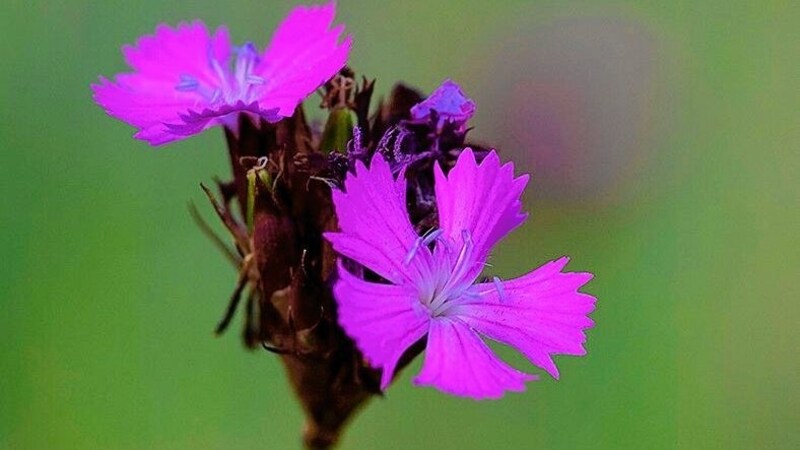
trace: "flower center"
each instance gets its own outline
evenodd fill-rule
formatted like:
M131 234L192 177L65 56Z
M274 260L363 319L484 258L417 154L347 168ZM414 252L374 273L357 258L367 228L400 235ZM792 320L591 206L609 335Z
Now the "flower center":
M240 101L250 104L256 97L256 87L265 84L266 80L254 74L254 70L260 60L257 48L251 41L240 47L233 47L236 57L232 68L223 66L213 55L209 49L209 63L214 75L213 83L203 84L197 77L190 75L181 75L180 80L175 87L178 92L195 92L200 98L213 105L218 103L233 104Z
M418 238L411 248L404 262L408 266L422 247L426 247L435 242L436 247L433 253L432 266L429 275L418 284L419 300L421 304L427 308L432 317L437 317L445 314L454 301L472 296L471 287L474 280L471 275L472 269L477 262L473 260L473 244L469 231L462 231L462 242L459 248L453 241L440 239L443 230L433 230Z
M474 243L468 230L462 230L460 246L451 239L440 239L444 230L433 229L419 237L410 250L404 261L404 265L409 265L418 254L420 249L435 243L430 270L417 285L419 301L427 309L433 318L446 315L451 306L461 302L473 300L480 295L474 284L480 272L474 270L476 265L484 265L485 261L475 259L474 250ZM501 302L506 299L506 292L502 280L495 275L491 280Z

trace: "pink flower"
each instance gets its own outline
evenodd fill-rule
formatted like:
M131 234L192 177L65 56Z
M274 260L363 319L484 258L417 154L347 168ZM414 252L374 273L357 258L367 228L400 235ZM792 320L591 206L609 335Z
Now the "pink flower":
M292 114L297 105L344 66L351 46L350 35L339 44L339 37L344 29L343 24L330 29L335 13L335 2L320 6L299 6L293 9L276 30L270 43L262 54L250 41L240 47L232 47L227 29L220 26L212 36L201 21L179 24L176 29L161 23L154 34L140 38L135 46L123 46L123 55L135 72L116 75L114 82L101 77L100 83L92 86L95 101L110 115L138 128L134 137L158 145L185 138L216 125L235 126L238 114L243 113L273 122Z
M558 379L559 373L551 354L584 355L585 330L594 324L587 316L594 308L595 298L577 290L592 278L592 274L562 272L569 258L560 258L516 279L477 282L493 246L525 220L520 197L529 176L514 177L512 163L502 165L494 150L478 165L471 149L465 149L447 177L437 164L435 171L435 190L440 229L418 236L406 212L406 182L402 175L396 181L386 161L376 153L369 168L358 162L355 175L348 176L344 191L334 191L333 196L341 232L325 234L338 253L364 266L386 281L368 281L349 272L340 261L339 278L334 287L340 323L374 367L383 368L382 389L391 382L398 360L411 345L427 336L426 354L421 372L414 380L417 385L431 385L447 393L479 399L500 397L507 391L524 391L524 382L537 378L506 365L491 351L481 336L515 347L533 363Z

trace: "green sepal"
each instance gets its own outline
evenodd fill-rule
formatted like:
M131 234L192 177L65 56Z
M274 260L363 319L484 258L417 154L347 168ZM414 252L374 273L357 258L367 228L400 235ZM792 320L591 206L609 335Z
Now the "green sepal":
M320 144L320 149L323 153L328 154L334 151L344 152L347 144L353 137L353 129L355 125L355 118L353 113L349 108L343 107L336 107L331 112L325 125Z

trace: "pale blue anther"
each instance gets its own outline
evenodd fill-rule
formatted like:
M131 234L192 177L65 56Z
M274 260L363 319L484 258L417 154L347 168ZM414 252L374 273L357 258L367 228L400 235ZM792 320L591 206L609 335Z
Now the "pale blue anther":
M175 87L176 90L181 91L194 91L198 89L199 85L198 80L192 76L184 75L180 75L180 81Z
M245 58L252 59L257 61L259 57L258 54L258 49L256 45L251 41L246 41L243 45L238 47L234 47L234 51L237 55L238 58Z
M248 75L246 78L247 83L250 84L258 85L262 85L266 83L266 80L262 77L254 75Z

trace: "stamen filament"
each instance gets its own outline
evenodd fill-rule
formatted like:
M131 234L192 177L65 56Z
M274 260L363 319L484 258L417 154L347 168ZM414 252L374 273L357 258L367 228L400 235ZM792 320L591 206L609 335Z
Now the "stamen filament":
M493 282L496 290L497 290L500 300L503 301L506 299L506 295L505 290L500 278L496 276L493 277Z
M423 241L424 237L418 237L409 251L405 259L404 260L404 266L408 266L413 259L415 255Z
M412 247L409 251L404 261L404 265L408 266L415 256L417 252L421 246L427 246L439 238L442 234L444 230L438 229L431 229L422 236L418 237Z

